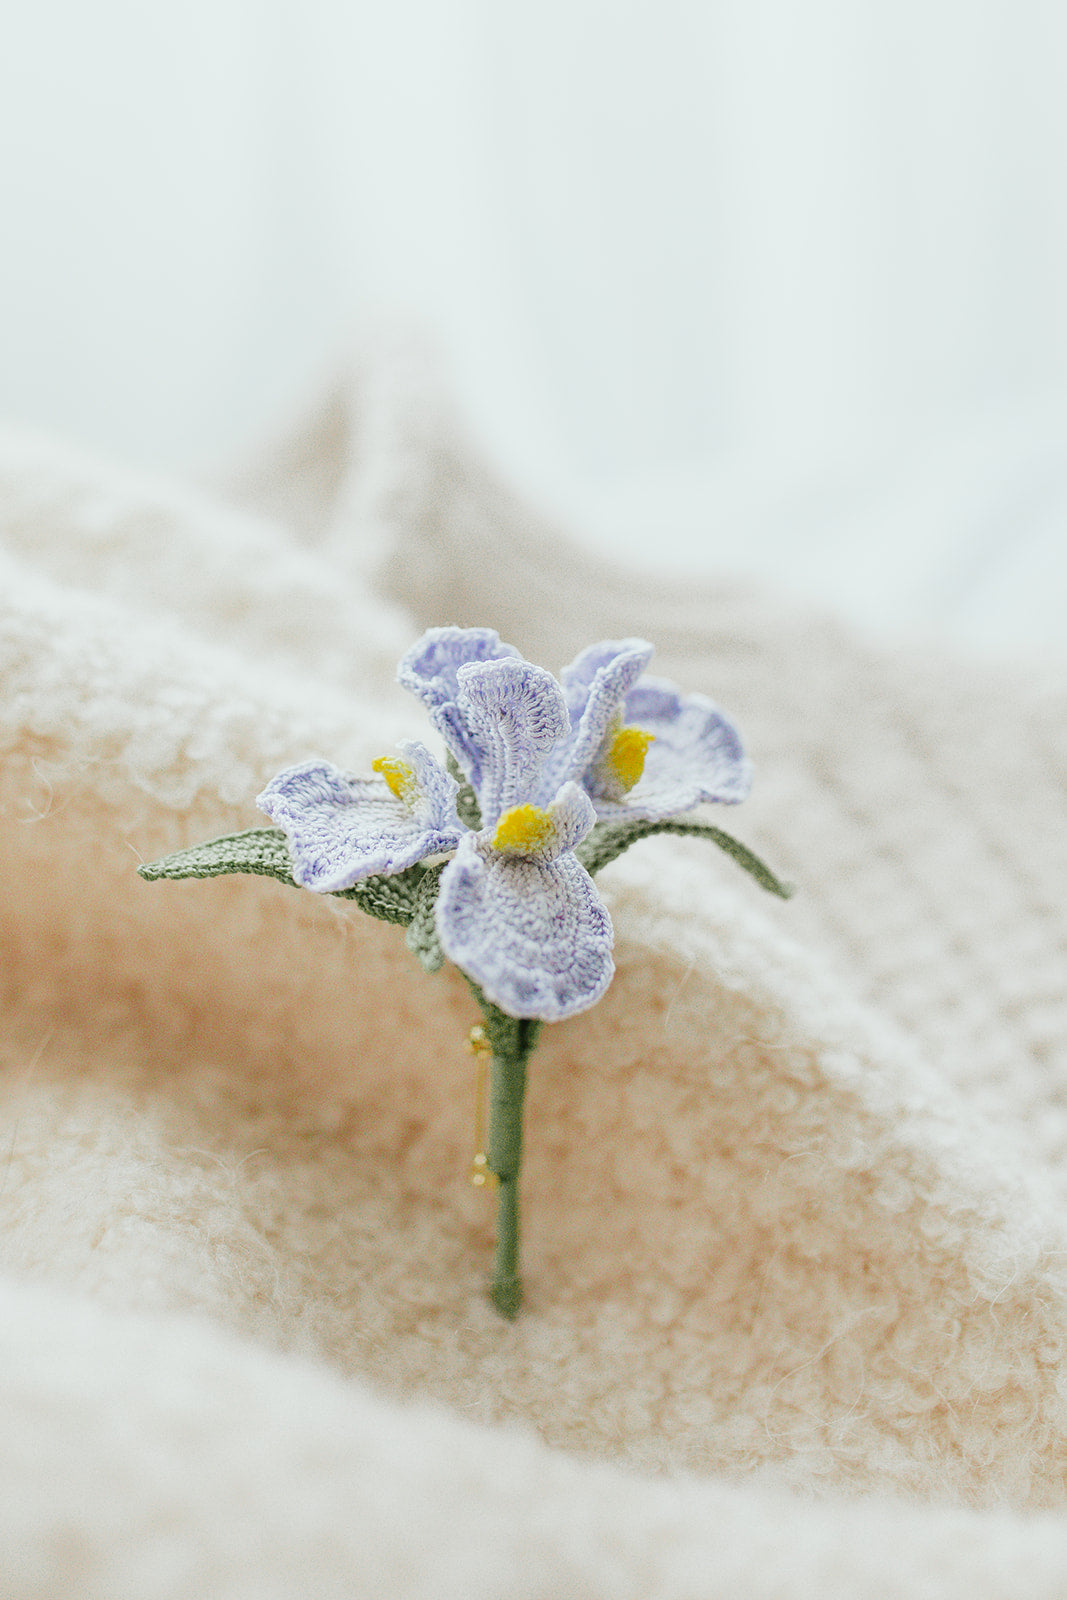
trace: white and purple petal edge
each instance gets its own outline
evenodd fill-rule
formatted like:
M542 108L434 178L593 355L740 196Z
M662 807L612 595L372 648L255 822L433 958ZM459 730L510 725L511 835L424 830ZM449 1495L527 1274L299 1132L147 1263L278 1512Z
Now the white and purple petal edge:
M501 642L495 630L484 628L465 629L454 626L428 629L399 662L397 681L422 701L429 711L432 722L462 770L477 788L481 780L480 751L457 701L459 671L464 665L506 659L521 659L514 647Z
M276 775L257 798L257 805L287 834L296 883L318 893L339 892L374 874L396 874L430 855L453 850L459 838L459 826L426 825L397 799L382 780L354 778L324 760L307 760Z
M400 742L397 747L413 771L418 788L418 797L412 808L414 818L428 828L459 833L463 830L455 810L458 791L458 784L421 741L406 740Z
M432 708L456 699L458 670L465 664L507 658L516 658L519 654L512 646L502 643L496 630L482 628L439 627L427 630L405 654L398 666L397 678L399 683Z
M557 1021L588 1009L603 995L614 973L611 951L613 939L610 917L590 877L572 853L566 852L552 862L502 856L477 836L467 834L443 874L436 911L437 929L445 954L477 984L489 1000L511 1016Z
M641 655L646 665L655 648L645 640L638 638L628 638L621 640L607 640L587 646L560 674L560 680L574 724L579 721L588 701L591 687L598 672L608 667L621 656Z
M588 835L596 821L596 810L588 793L572 780L564 785L548 808L553 825L552 854L541 859L553 860L565 851L572 850Z

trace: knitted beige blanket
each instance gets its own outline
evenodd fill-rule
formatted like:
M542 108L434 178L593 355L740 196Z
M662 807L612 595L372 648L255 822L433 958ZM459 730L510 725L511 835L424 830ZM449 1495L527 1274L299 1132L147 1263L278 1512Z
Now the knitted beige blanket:
M4 1600L260 1600L374 1596L386 1600L723 1600L1067 1596L1067 1167L1067 827L1067 671L991 669L919 652L879 654L828 622L735 588L672 589L607 566L549 532L480 468L419 375L395 361L375 368L228 502L138 479L21 435L0 444L0 780L3 1021L0 1120L0 1594ZM279 766L318 753L356 771L427 725L392 681L396 660L426 625L485 624L552 669L593 639L639 633L658 644L655 670L716 699L738 720L757 771L754 793L728 825L801 888L788 905L769 898L707 844L658 838L637 846L598 879L615 921L617 977L599 1007L547 1030L531 1066L524 1187L526 1310L507 1325L484 1302L492 1207L466 1180L472 1148L471 1000L455 970L425 976L394 928L261 878L144 884L136 863L225 831L263 824L252 798Z

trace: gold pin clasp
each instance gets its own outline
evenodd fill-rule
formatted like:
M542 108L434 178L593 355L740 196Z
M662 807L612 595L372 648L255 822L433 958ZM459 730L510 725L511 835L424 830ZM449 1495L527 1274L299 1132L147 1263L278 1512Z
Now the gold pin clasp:
M484 1028L480 1025L474 1025L469 1031L467 1049L476 1058L475 1096L475 1152L470 1169L470 1182L477 1187L495 1187L499 1181L489 1168L485 1149L486 1105L488 1078L488 1059L493 1052Z

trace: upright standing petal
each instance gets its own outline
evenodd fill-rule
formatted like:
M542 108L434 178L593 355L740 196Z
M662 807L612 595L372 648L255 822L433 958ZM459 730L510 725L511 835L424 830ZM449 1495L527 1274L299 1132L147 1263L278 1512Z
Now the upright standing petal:
M639 637L615 641L603 641L586 647L560 674L560 680L574 726L578 724L589 700L594 679L606 669L611 670L615 662L622 658L641 655L646 665L653 653L653 646Z
M465 665L459 669L457 702L479 756L480 778L475 785L485 828L494 828L502 812L523 802L543 800L541 779L548 757L569 734L569 719L562 690L550 673L519 658Z
M462 769L477 789L481 779L480 752L458 704L458 675L460 668L467 664L519 657L513 646L501 642L496 631L492 629L445 627L429 629L403 657L398 668L398 682L420 699L427 708L434 724Z

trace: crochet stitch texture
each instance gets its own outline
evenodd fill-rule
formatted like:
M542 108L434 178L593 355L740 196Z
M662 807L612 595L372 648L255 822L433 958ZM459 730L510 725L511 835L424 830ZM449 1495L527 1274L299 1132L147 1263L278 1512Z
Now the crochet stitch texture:
M457 811L460 785L419 741L400 742L401 758L378 758L375 779L354 778L321 759L298 764L273 777L256 802L288 836L294 881L319 893L344 891L375 874L398 875L432 855L454 853L431 886L437 895L433 921L440 948L491 1001L511 1016L557 1021L587 1009L601 997L613 977L611 919L577 851L600 817L617 822L661 822L704 801L741 801L749 789L750 769L734 726L709 700L642 677L653 647L638 639L588 646L557 680L524 660L491 629L429 629L401 660L397 680L423 701L467 790L464 822ZM431 951L428 933L418 932L416 949Z

